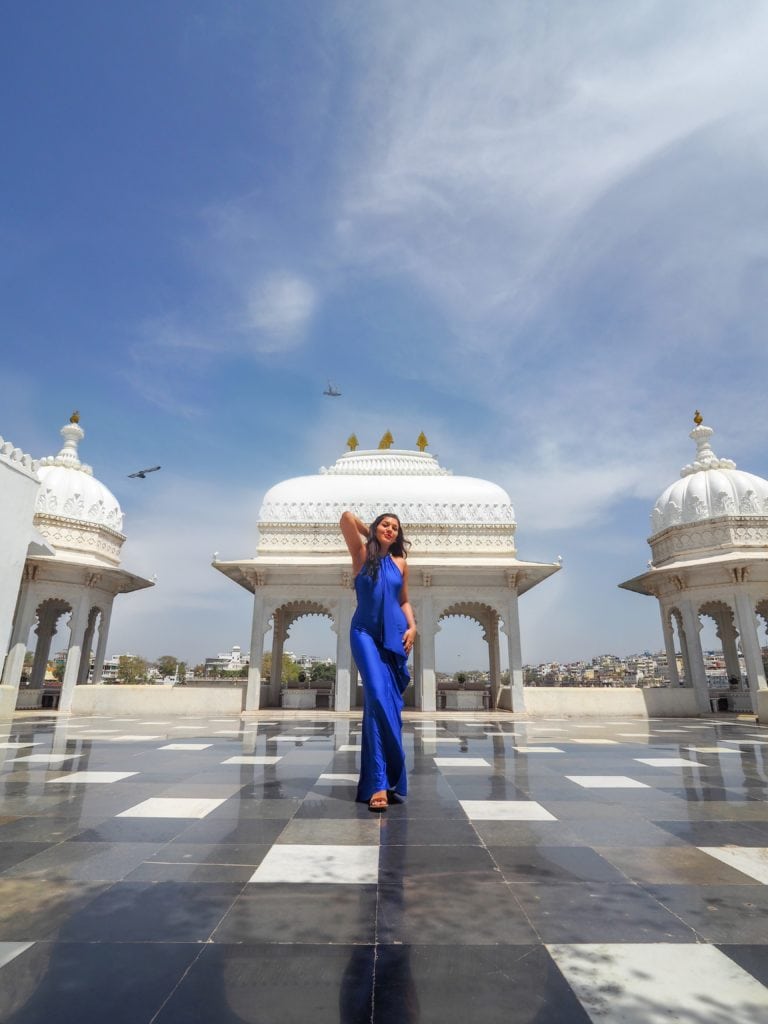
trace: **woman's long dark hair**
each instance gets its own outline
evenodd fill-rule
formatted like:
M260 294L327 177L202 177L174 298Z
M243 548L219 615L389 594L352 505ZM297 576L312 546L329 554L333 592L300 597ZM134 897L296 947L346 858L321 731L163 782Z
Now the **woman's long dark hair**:
M384 518L394 519L398 525L397 537L390 547L388 553L400 557L407 558L408 550L411 546L410 542L405 538L400 520L396 513L386 512L378 516L369 527L369 533L366 545L366 559L362 570L375 580L378 575L380 562L382 557L381 548L376 535L376 531L378 526Z

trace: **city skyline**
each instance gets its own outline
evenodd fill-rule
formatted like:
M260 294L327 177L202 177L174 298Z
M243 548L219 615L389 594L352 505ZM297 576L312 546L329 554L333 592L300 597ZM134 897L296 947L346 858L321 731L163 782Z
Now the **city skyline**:
M647 564L650 507L694 452L687 436L696 407L715 430L713 448L750 472L768 477L762 387L768 369L765 204L768 10L757 5L649 0L636 6L491 2L476 12L460 4L392 2L374 9L339 3L154 5L141 0L127 7L89 3L39 14L23 4L8 12L0 45L6 148L0 179L12 201L1 214L0 319L5 389L0 434L37 457L59 450L58 428L77 407L86 433L80 455L117 497L125 513L124 567L159 581L154 589L119 600L109 636L114 649L187 650L195 661L231 636L248 637L251 611L247 596L210 568L211 554L239 558L255 551L258 507L269 486L333 463L352 432L369 448L389 429L398 447L413 448L422 429L445 467L500 483L516 508L520 557L547 562L563 555L563 571L520 601L523 659L530 662L661 645L656 602L616 589ZM451 622L437 637L438 660L481 657L478 628ZM294 633L297 645L333 653L330 626L304 623ZM128 475L155 464L164 468L142 480ZM323 395L330 378L342 395Z

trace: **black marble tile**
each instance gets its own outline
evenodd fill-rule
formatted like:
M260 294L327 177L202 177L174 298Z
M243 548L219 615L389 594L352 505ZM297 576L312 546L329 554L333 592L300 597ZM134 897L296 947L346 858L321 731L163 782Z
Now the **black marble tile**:
M510 883L537 882L544 884L581 881L590 882L626 882L625 875L591 848L575 846L507 846L489 847L489 852L495 864L499 867L505 880Z
M310 884L292 884L256 883L248 886L237 899L213 935L213 941L219 943L302 943L364 944L374 942L377 910L376 885Z
M148 844L156 844L169 841L184 832L190 823L190 819L152 818L141 818L137 817L123 818L114 817L93 824L72 837L71 842L84 842L88 843L101 842L129 843L144 842Z
M472 875L477 874L486 875L493 879L494 873L498 874L494 862L486 849L480 846L430 845L409 846L397 845L381 846L379 861L379 876L382 883L397 883L404 878L427 878L450 874Z
M511 945L479 946L381 945L377 948L373 1024L550 1024L589 1024L589 1018L571 989L544 948L536 945Z
M692 942L697 940L692 926L681 923L677 916L659 903L651 893L631 884L582 883L563 883L551 886L534 883L520 883L513 886L514 893L543 943L599 943Z
M726 955L765 986L768 988L768 944L752 944L743 945L742 944L719 944L718 948Z
M666 908L683 922L695 930L703 941L715 943L763 944L768 936L768 886L755 883L740 885L645 885L645 889Z
M219 844L256 844L261 845L274 843L288 822L280 819L253 819L241 820L229 818L219 818L213 819L207 818L189 823L179 838L183 843L202 844L208 843Z
M0 879L0 941L29 941L55 937L70 918L110 888L110 883L77 883L52 877L43 884L37 879Z
M84 1024L91 1021L108 1020L112 1024L144 1024L152 1019L201 950L193 944L77 943L38 942L3 968L0 989L0 1019L8 1024L39 1024L45 1020L59 1024Z
M294 945L214 945L206 946L153 1024L241 1024L308 1024L367 1024L371 1021L374 960L374 949L370 946Z
M0 874L43 852L51 847L52 843L42 842L7 841L0 844Z
M768 823L736 821L670 821L658 820L653 823L660 828L694 846L721 846L728 845L751 846L761 846L768 845Z
M428 846L439 845L474 846L481 844L479 836L471 824L466 819L425 819L401 817L389 813L381 816L380 845Z
M70 917L61 927L58 938L68 941L108 941L113 938L118 924L121 941L128 942L205 942L244 887L240 883L132 882L123 881L115 884Z
M376 940L384 944L407 943L444 944L454 946L506 943L513 944L536 942L537 936L511 890L497 873L481 872L470 875L447 873L437 877L414 877L397 884L380 884Z

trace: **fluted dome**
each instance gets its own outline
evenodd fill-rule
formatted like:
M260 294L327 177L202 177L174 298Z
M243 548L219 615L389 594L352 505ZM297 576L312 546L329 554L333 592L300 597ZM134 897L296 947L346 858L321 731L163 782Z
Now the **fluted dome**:
M717 457L709 442L714 430L699 423L689 435L696 442L697 448L695 460L682 468L679 480L667 487L655 504L652 514L652 534L655 535L672 526L697 523L729 517L768 517L768 481L752 474L738 470L733 460Z
M35 507L35 524L43 535L51 542L59 556L91 561L103 561L113 565L119 564L119 550L125 538L122 536L123 514L117 499L106 486L93 476L93 468L79 461L78 445L85 435L78 422L70 422L61 429L64 445L59 454L40 459L38 473L41 483Z
M503 488L487 480L455 475L441 466L434 456L424 451L378 449L347 452L328 468L323 467L316 475L293 478L274 485L266 494L259 514L260 551L313 546L336 548L342 543L337 524L343 511L351 510L367 523L386 510L396 513L411 533L417 531L425 547L450 549L491 547L514 552L515 518L509 495Z

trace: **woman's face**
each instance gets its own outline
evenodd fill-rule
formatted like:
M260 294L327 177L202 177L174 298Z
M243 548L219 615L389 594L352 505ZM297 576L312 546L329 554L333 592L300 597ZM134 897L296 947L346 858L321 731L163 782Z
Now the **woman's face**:
M381 548L387 550L396 540L399 533L399 522L394 516L384 516L376 528L376 537Z

